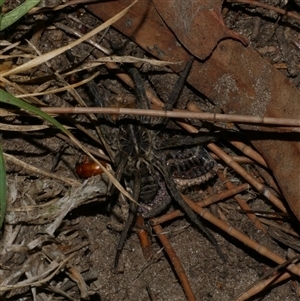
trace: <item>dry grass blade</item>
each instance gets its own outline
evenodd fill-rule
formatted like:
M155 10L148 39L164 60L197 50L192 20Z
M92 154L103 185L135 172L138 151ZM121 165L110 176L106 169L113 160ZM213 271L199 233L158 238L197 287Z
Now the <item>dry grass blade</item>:
M50 127L46 125L15 125L0 123L0 126L1 130L6 131L24 132L37 131L42 130Z
M177 64L181 64L181 62L162 61L153 59L140 58L131 56L117 56L111 55L113 56L97 58L98 59L90 61L88 62L92 65L89 67L93 67L93 64L97 64L94 66L98 66L98 64L111 63L111 62L116 63L146 63L155 66L164 66Z
M173 62L166 62L154 60L131 57L132 56L119 57L111 56L109 57L100 58L96 61L90 61L84 64L79 68L73 70L63 74L64 76L72 74L84 70L101 65L107 62L130 63L142 62L158 66L164 66L172 64L178 64ZM100 74L100 72L96 72L91 76L83 80L71 85L64 87L45 91L45 92L25 94L16 95L16 97L20 98L38 96L46 95L63 92L64 91L68 91L73 88L73 89L83 85L92 80Z
M34 67L38 66L46 62L64 52L71 49L77 45L85 41L114 23L124 16L132 6L136 4L139 0L136 0L126 8L116 15L90 32L85 35L77 40L71 43L70 44L54 50L50 52L31 60L26 63L8 71L0 73L0 79L7 76L24 72L29 70Z
M6 220L7 224L16 224L21 222L31 224L44 224L52 222L45 231L48 235L53 235L54 231L58 228L64 218L70 211L100 195L105 196L107 192L107 184L102 181L100 181L95 178L85 182L79 186L73 187L62 197L59 200L55 199L44 204L40 205L13 208L9 208L6 215Z
M59 263L55 262L57 261L52 261L46 270L45 270L41 273L37 275L13 285L4 285L0 284L0 292L10 291L10 290L31 286L39 286L51 280L62 267L64 267L71 258L74 257L74 253L61 262Z
M46 113L55 114L85 114L89 113L102 114L130 115L147 116L153 116L169 118L196 119L217 122L217 121L222 122L248 123L268 125L288 126L295 127L300 127L300 119L277 118L261 117L257 117L241 115L218 114L210 113L200 113L190 112L179 110L170 111L156 110L131 109L125 108L105 108L101 107L85 108L70 107L66 108L56 107L44 107L40 109ZM292 131L295 129L291 128L290 130Z
M67 184L67 185L74 186L79 186L80 184L81 183L77 181L72 179L63 178L52 173L42 170L27 163L9 154L4 153L4 157L6 160L11 162L21 167L30 172L36 173L50 178L54 178Z
M96 72L91 76L81 81L74 84L65 86L65 87L48 90L43 92L26 94L16 95L16 97L21 98L37 96L48 95L58 93L65 91L69 91L74 88L79 87L87 83L92 80L100 74L100 72Z

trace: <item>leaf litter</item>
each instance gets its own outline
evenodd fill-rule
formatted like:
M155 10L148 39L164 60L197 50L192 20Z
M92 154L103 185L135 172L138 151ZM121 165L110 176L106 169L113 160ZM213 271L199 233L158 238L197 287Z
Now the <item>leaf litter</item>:
M137 238L134 233L129 237L122 255L121 265L116 273L111 269L119 234L115 232L123 221L121 211L126 216L128 208L125 204L113 209L113 214L105 215L104 196L107 191L107 177L98 176L84 182L80 186L72 187L56 179L50 179L28 171L15 164L8 164L9 203L7 218L1 242L0 281L0 288L6 301L26 298L30 300L46 300L63 298L71 300L87 299L96 300L150 300L149 289L155 300L184 300L186 297L168 261L161 251L161 247L153 233L151 237L154 250L158 255L149 263L144 260ZM276 241L262 231L258 232L233 199L229 199L219 204L211 206L210 210L223 221L230 224L243 233L259 243L255 250L245 247L243 241L234 240L227 234L213 227L215 236L228 258L227 262L223 263L207 241L183 218L164 224L164 231L181 261L197 300L233 300L248 287L277 265L257 253L259 249L263 250L262 245L284 259L288 254L288 242L281 240L282 235L277 236ZM3 134L3 147L6 153L12 153L29 164L50 171L53 164L54 157L62 143L67 143L66 150L54 174L79 181L74 174L76 164L82 160L82 152L69 142L56 137L56 131L47 130L28 134ZM250 24L255 26L255 18L248 7L227 4L228 11L225 21L234 31L246 36ZM200 91L210 97L210 101L198 95L194 89L185 88L180 103L182 109L191 98L206 112L214 112L220 109L210 102L216 101L228 106L224 99L219 101L216 95L225 90L207 88L208 83L203 83ZM36 45L44 53L54 49L57 43L69 44L69 37L62 31L51 28L44 31L40 45ZM165 74L156 74L160 67L148 67L144 73L149 73L148 79L161 95L160 89L171 90L174 75L169 68ZM296 293L290 289L291 281L263 292L258 298L265 300L297 300ZM253 211L273 212L274 210L262 195L250 189L240 195ZM272 35L267 40L262 33L262 38L258 35L251 43L253 47L270 47L277 44L276 37ZM225 181L241 184L243 180L235 171L222 164L222 173L225 177ZM80 16L87 26L96 27L100 22L86 11L78 13L79 8L71 14ZM79 44L75 54L83 59L93 50L85 44ZM198 200L207 198L212 191L204 187L190 196ZM261 27L272 31L276 25L274 19L264 19L261 12ZM209 183L215 194L225 190L221 180ZM114 79L107 79L102 83L106 86L113 85L122 93L125 89ZM61 66L61 70L68 68L67 58L53 58L53 63ZM280 56L277 51L268 53L266 59L274 63L280 62ZM245 169L264 183L254 166L244 163ZM230 155L243 157L242 153L226 145L220 145ZM110 29L108 38L123 41L127 38ZM72 100L68 92L58 96L65 105L70 106ZM33 70L38 77L49 75L49 71L42 68ZM43 96L42 100L53 106L55 96ZM83 28L63 14L65 21L74 27ZM97 153L97 147L84 140L89 149ZM279 216L286 227L290 227L289 219ZM91 135L95 135L94 129L83 119ZM17 116L12 123L24 123L22 116ZM141 51L134 43L128 42L134 51ZM78 89L82 97L87 99L84 89ZM36 84L31 87L27 85L27 90L33 91L37 88ZM33 16L25 20L30 27ZM235 89L231 89L227 95L233 97ZM221 84L227 89L228 79ZM20 38L24 32L17 27ZM59 82L53 82L53 87L59 86ZM295 34L291 30L289 38ZM263 158L269 163L264 153ZM227 127L232 125L220 123ZM66 65L60 65L63 60ZM266 95L263 90L260 95ZM160 88L158 82L163 83Z

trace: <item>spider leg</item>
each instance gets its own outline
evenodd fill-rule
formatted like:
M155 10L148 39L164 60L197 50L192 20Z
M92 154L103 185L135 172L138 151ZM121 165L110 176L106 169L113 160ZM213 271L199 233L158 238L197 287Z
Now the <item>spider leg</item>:
M191 68L194 60L193 56L187 63L184 69L179 76L173 89L166 103L164 108L167 112L167 110L172 110L180 95Z
M135 67L129 66L127 69L133 80L135 85L135 90L137 98L137 108L144 109L150 109L151 105L149 99L147 98L143 80L139 72ZM194 59L192 57L187 63L183 71L180 75L165 105L164 110L172 110L174 105L179 97L187 77L189 73ZM146 123L150 123L152 120L152 123L158 124L162 123L166 123L168 119L164 118L165 117L153 119L153 118L146 116L141 116L140 121L145 124Z
M97 106L104 107L106 106L103 94L93 79L87 83L87 93L90 95L90 99L92 99L93 104ZM104 148L108 154L112 162L114 161L114 153L109 143L105 137L105 133L109 130L108 129L107 125L102 124L101 126L96 127L96 130L99 137ZM99 118L103 118L111 122L113 122L112 121L109 115L105 115L99 114L98 116Z
M124 227L120 236L120 238L117 246L115 258L114 263L114 269L117 269L118 264L121 252L123 249L125 241L132 226L137 208L137 206L135 203L131 202L130 205L129 215L127 219Z
M117 165L117 167L115 173L115 177L118 182L120 182L122 178L125 168L128 162L128 158L126 156L122 156L119 161ZM110 191L110 195L112 196L116 191L117 190L115 185L111 185L113 184L110 182L108 187L108 191Z
M154 159L154 165L162 175L169 190L172 196L187 215L195 226L203 233L216 249L219 255L223 261L226 261L225 255L222 252L214 237L202 223L192 209L186 204L176 186L168 169L164 168L162 168L162 164L161 163L158 159Z
M135 86L135 91L137 98L137 108L144 109L150 109L151 107L151 105L149 99L147 98L143 80L139 72L135 67L131 66L129 67L128 68L128 72L131 76L134 82Z
M206 144L206 143L211 142L223 137L225 133L221 132L215 132L211 133L201 133L194 135L190 136L184 135L177 135L171 138L167 139L161 139L158 144L155 147L156 150L161 150L175 148L185 147L189 147Z
M132 202L130 202L129 216L128 217L125 224L124 229L123 229L117 246L115 258L114 263L114 269L117 269L118 264L120 256L120 254L124 246L125 241L132 226L136 215L137 209L137 204ZM141 185L141 177L139 173L140 172L135 172L134 181L133 194L133 198L136 200L140 199L139 198L140 191Z

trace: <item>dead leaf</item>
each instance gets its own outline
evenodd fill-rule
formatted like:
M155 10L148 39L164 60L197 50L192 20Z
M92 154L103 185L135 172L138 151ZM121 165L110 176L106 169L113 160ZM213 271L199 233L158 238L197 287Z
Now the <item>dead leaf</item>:
M206 59L213 51L220 40L228 38L237 39L247 46L247 39L244 37L226 28L221 14L222 4L223 1L209 0L188 1L176 0L152 0L153 4L164 21L184 46L188 48L192 54L202 60Z

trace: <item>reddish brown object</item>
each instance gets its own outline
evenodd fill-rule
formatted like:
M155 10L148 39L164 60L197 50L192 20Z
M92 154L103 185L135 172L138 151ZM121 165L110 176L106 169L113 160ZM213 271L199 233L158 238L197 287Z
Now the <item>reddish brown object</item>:
M76 168L76 172L79 177L84 178L88 178L93 176L98 175L103 173L103 171L99 165L97 163L93 162L87 162L89 163L85 163L79 164ZM103 162L100 162L105 166L107 165Z
M142 216L138 215L136 219L136 232L139 238L143 253L144 257L146 261L150 261L152 259L153 255L153 251L150 239L148 234L146 230L143 229L145 226L144 222L144 218Z

